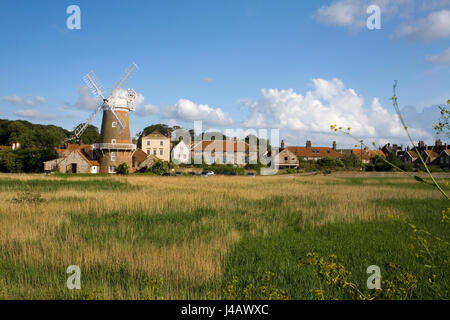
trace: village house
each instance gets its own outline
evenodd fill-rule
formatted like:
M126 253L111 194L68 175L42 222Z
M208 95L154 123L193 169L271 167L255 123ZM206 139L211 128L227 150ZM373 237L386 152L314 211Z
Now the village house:
M171 146L170 135L170 131L167 137L162 134L157 130L156 130L151 133L146 135L144 133L142 136L142 150L148 155L152 155L157 157L158 159L169 162L170 160L170 152Z
M272 154L272 159L271 166L273 162L273 166L277 167L281 169L286 168L297 168L299 165L299 160L297 156L287 148L285 148L285 144L284 140L282 140L279 152L277 153Z
M312 160L316 161L323 158L327 157L334 158L341 158L342 154L338 153L336 147L336 143L334 140L332 148L326 147L313 147L311 141L308 140L305 147L291 146L286 148L291 152L297 157L303 158L305 160ZM282 148L283 150L284 141L282 141Z
M369 150L366 148L364 149L352 149L352 154L361 159L362 163L367 164L375 164L376 161L378 157L386 157L386 156L382 150Z
M450 168L450 150L446 149L439 154L437 161L436 159L436 161L439 166L443 168Z
M186 164L191 163L191 146L185 143L182 136L181 136L179 141L173 148L171 152L171 158L173 163L178 164Z
M234 138L231 140L205 140L194 143L191 152L191 156L197 161L201 161L210 164L214 163L219 164L232 164L240 166L244 166L248 163L249 157L249 145L245 142Z
M99 172L99 162L93 159L93 151L91 145L72 145L68 144L65 149L58 149L55 151L59 154L59 158L44 162L44 172L48 173L50 172L57 171L63 173L90 173L95 174Z

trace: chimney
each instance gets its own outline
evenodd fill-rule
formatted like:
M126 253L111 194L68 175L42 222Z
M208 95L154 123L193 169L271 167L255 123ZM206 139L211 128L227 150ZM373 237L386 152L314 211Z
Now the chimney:
M180 136L179 139L179 141L182 141L183 140L183 136Z
M283 150L285 148L285 144L284 140L281 140L281 149Z
M418 147L421 148L423 148L425 146L424 141L419 141Z
M441 147L442 145L442 143L440 139L437 139L435 143L435 147Z
M233 141L236 142L237 140L236 136L235 138L234 136Z
M171 138L171 132L169 128L167 132L168 134L167 136L170 140Z
M312 146L312 144L310 140L307 140L306 143L306 148L311 148Z
M407 151L410 151L410 147L408 145L407 147Z
M132 144L136 144L136 140L137 141L135 137L133 137L132 140Z
M337 147L336 141L333 141L332 149L336 151Z

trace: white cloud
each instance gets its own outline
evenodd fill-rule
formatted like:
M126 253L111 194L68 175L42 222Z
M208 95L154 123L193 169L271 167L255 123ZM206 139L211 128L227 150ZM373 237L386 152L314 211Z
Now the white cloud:
M41 96L33 96L27 95L29 96L23 96L23 97L15 95L16 96L6 96L2 97L2 101L8 102L14 105L29 106L35 106L40 104L44 104L47 102L45 98Z
M410 22L402 24L398 29L395 34L396 37L406 37L411 40L420 41L431 41L437 39L442 39L450 37L450 10L441 10L430 13L427 17L413 20Z
M206 104L197 104L189 100L185 99L179 99L175 105L167 107L164 113L167 118L172 118L180 120L189 121L201 120L202 121L209 124L220 125L228 125L232 124L232 120L227 113L223 112L220 108L214 108L210 107Z
M43 113L39 111L32 109L26 109L22 110L19 110L13 113L17 116L30 119L37 120L52 120L58 118L58 115L54 114L47 113Z
M327 80L323 79L313 79L313 89L303 94L298 93L291 89L286 90L272 89L262 89L260 98L256 101L245 103L250 113L244 120L243 125L250 128L279 128L294 136L300 135L318 139L327 139L323 143L329 144L331 132L330 125L335 124L352 128L352 133L359 137L363 137L380 140L397 139L406 142L406 137L397 114L390 112L381 105L378 98L373 99L369 108L364 108L364 99L351 88L346 88L340 79ZM432 137L429 133L420 127L410 127L410 133L419 138L426 139Z
M144 105L138 109L137 114L143 116L149 116L154 115L158 113L159 109L158 107L151 104L147 104L145 105Z
M211 83L214 81L212 78L206 77L202 80L204 80L204 82Z
M94 110L102 103L102 99L98 97L95 97L91 96L91 92L87 86L80 86L78 90L79 94L79 96L76 102L73 106L75 108L85 110Z
M344 27L354 30L365 28L367 19L369 16L366 11L370 5L378 5L381 10L381 15L382 23L387 20L404 21L411 21L404 25L404 31L400 27L401 32L410 32L411 28L415 29L414 26L421 16L437 10L446 9L450 6L450 0L334 0L328 5L323 5L314 13L313 17L318 21L322 23Z
M450 47L443 52L439 54L431 56L427 58L427 61L433 64L445 64L450 65Z

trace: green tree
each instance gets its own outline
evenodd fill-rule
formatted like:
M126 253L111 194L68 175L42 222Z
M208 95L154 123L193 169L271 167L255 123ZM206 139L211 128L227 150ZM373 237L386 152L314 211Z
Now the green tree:
M96 126L90 125L88 125L88 126L83 133L79 139L81 144L91 144L98 143L100 140L100 135L99 130Z
M164 173L168 173L169 169L169 165L168 162L159 160L154 163L153 166L149 167L146 172L151 172L158 175L163 175Z
M130 167L125 163L121 163L116 169L116 173L119 174L124 175L128 175L130 172Z
M361 168L362 164L362 162L360 158L354 154L353 153L349 155L346 155L341 159L343 163L347 169L354 169Z

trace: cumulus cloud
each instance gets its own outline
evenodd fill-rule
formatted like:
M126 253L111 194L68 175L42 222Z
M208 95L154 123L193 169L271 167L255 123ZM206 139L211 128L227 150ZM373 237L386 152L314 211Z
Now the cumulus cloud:
M11 104L19 106L28 106L32 107L40 104L44 104L47 102L45 98L41 96L29 96L31 95L20 97L22 96L13 95L15 96L6 96L2 97L2 100Z
M427 58L427 61L433 64L445 64L450 65L450 47L443 52L439 54L435 55L433 55Z
M148 104L144 105L138 109L137 114L143 116L149 116L157 114L159 109L158 107L151 104Z
M189 100L185 99L180 99L172 106L167 107L164 111L166 117L180 120L185 121L191 121L200 120L208 124L221 125L228 125L232 124L232 120L228 113L223 112L220 108L213 108L205 104L197 104Z
M364 108L364 99L351 88L346 88L341 80L336 78L331 80L317 79L312 80L313 89L304 94L298 93L291 89L286 90L272 89L262 89L260 98L256 101L246 102L245 106L249 109L249 114L243 121L244 127L257 128L278 128L289 131L294 135L311 135L319 139L326 138L329 143L330 125L336 124L352 128L352 132L357 136L382 140L399 139L406 142L406 136L402 128L401 122L396 114L390 112L382 106L378 98L372 99L369 108ZM432 136L421 127L410 126L410 131L414 136L426 139Z
M19 110L13 113L17 116L29 119L38 120L52 120L58 118L58 115L50 113L43 113L37 110L33 109L26 109L22 110Z
M431 41L437 39L442 39L450 37L450 10L441 10L430 13L427 17L419 19L412 20L411 22L405 23L400 26L396 32L395 36L400 37L406 37L411 40L420 41Z
M449 8L450 4L450 0L358 0L334 0L328 5L323 5L314 13L313 17L318 21L322 23L344 27L354 30L365 28L367 19L369 16L366 11L370 5L378 5L381 10L382 20L389 20L393 18L400 21L411 21L402 26L397 33L397 35L406 33L405 35L409 34L412 30L418 18L433 11ZM435 14L434 17L440 16Z

